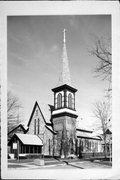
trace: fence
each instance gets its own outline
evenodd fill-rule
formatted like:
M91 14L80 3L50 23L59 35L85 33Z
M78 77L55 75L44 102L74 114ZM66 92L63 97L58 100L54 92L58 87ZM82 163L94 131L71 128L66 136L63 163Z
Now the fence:
M95 158L99 157L97 158L104 157L105 156L104 152L92 152L90 153L81 153L81 158L88 158L97 157ZM107 156L110 156L110 153L107 153Z

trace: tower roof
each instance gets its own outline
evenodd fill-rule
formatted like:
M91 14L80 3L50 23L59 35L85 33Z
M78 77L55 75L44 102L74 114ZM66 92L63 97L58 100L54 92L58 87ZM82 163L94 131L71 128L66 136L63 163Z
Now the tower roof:
M70 76L69 63L67 54L66 41L66 29L64 29L63 32L63 45L62 60L62 69L60 74L59 79L57 86L60 86L65 84L70 85L71 85L71 80Z

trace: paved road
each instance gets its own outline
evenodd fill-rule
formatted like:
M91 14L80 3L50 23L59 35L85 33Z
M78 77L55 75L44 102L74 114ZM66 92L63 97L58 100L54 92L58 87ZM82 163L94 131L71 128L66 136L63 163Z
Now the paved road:
M111 168L111 166L110 165L102 164L98 162L83 161L71 162L59 162L57 164L55 160L55 162L51 161L51 164L49 160L49 164L45 163L48 165L42 166L35 165L33 161L29 162L10 162L9 160L8 167L8 168L13 169L96 169L94 168L100 169L107 168Z

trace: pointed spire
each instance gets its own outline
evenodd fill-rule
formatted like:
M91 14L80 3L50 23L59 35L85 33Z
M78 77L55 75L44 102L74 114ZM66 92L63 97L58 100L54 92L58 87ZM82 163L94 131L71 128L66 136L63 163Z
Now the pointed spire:
M67 55L66 42L66 29L64 29L63 32L63 45L62 60L62 71L59 78L58 86L65 84L70 85L71 85L71 80L70 75L69 64Z
M66 29L64 29L63 32L63 43L66 43L66 39L65 35Z

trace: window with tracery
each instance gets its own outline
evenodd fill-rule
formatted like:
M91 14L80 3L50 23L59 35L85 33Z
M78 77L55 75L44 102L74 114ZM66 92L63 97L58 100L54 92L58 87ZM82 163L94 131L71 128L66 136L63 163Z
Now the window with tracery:
M38 135L40 132L40 119L38 119Z
M36 134L36 118L34 121L34 134Z
M62 94L60 92L57 97L57 108L61 108L62 106Z
M68 98L68 108L73 108L73 100L72 95L73 94L69 93Z

